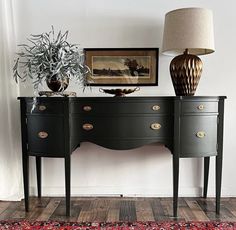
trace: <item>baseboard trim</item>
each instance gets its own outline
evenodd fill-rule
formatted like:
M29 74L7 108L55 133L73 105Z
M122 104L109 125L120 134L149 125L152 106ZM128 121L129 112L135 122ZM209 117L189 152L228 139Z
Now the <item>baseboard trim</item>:
M155 188L157 189L152 188L134 187L126 187L104 186L78 186L71 188L71 196L105 196L118 197L122 196L129 197L172 197L173 195L172 191L172 187L160 188ZM179 189L179 197L201 197L203 189L200 187L187 187ZM46 186L48 187L42 187L42 192L43 196L65 196L65 187L52 187ZM235 194L231 194L228 189L222 187L222 197L232 197L236 196ZM208 197L215 197L215 191L213 187L208 189ZM30 194L37 196L37 191L36 187L30 187Z

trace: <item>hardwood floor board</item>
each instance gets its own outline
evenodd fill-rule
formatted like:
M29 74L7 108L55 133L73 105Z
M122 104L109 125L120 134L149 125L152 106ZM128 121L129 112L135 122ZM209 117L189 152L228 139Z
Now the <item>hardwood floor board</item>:
M75 199L76 200L72 200L72 205L71 210L75 210L74 211L72 216L71 214L70 221L76 222L79 216L81 211L84 204L84 201L83 200L79 200Z
M107 199L101 198L103 199L96 199L95 202L94 200L90 206L89 215L89 221L94 222L92 221L101 222L105 222L107 220L107 216L109 207L110 200L106 198Z
M221 205L222 203L222 207L223 206L232 213L235 218L236 218L236 203L234 203L230 200L228 201L222 200Z
M24 200L21 200L15 208L15 209L11 214L11 219L18 219L16 220L24 219L28 219L28 218L32 213L34 211L35 201L34 199L30 198L29 208L29 212L25 212Z
M190 208L183 206L185 207L179 207L178 212L178 216L181 220L181 218L187 221L190 221L197 220L196 216L194 214L191 209L188 209Z
M21 220L26 219L34 221L36 220L41 221L53 220L62 221L69 221L90 222L97 221L101 222L126 221L162 221L166 220L189 221L206 221L211 220L232 221L236 221L236 198L222 198L220 216L215 213L215 198L180 198L177 218L173 217L173 198L154 198L120 197L84 197L72 198L71 203L71 217L65 217L65 202L64 198L52 198L44 197L40 199L31 196L30 201L30 211L25 213L24 200L17 202L0 202L0 220Z
M144 199L146 200L137 200L135 203L136 213L137 221L153 221L156 219L154 219L152 207L149 201L147 200L149 199Z
M82 208L81 205L76 205L80 202L78 200L76 203L76 201L72 199L71 202L71 213L70 217L67 217L65 212L66 208L65 199L63 198L60 202L59 204L53 213L50 217L49 219L51 220L64 221L76 221L78 218L80 212Z
M152 199L151 198L150 203L152 210L154 218L155 221L164 220L168 219L168 215L167 217L162 206L160 199L154 199L156 198Z
M223 206L221 206L220 215L220 220L223 221L236 221L236 217L232 214L234 213L231 213L228 209Z
M20 202L14 201L12 203L11 201L9 205L0 215L0 220L5 220L12 219L12 216L14 212L15 212L17 208L20 204Z
M87 198L87 199L83 201L83 205L79 215L77 221L81 222L85 222L89 221L90 217L90 209L91 203L95 200L91 200Z
M180 197L178 200L178 207L187 207L188 206L185 200L185 198Z
M172 199L166 198L161 198L160 201L163 209L164 215L165 216L169 218L173 218L173 203Z
M29 208L29 212L25 212L24 200L22 200L15 209L15 210L11 215L11 219L18 219L16 220L24 219L28 219L28 218L32 213L34 209L34 203L33 199L32 202L30 202Z
M49 220L50 217L54 212L58 206L61 200L61 198L51 198L49 202L42 212L40 214L36 219L38 221L45 221Z
M121 200L120 205L119 221L131 221L129 222L135 221L137 220L136 213L135 205L135 201L133 200Z
M207 217L211 220L219 220L220 222L220 217L217 213L216 215L215 208L215 203L214 205L213 200L209 199L197 199L197 201L202 210L204 211Z
M236 205L236 197L230 197L228 198L230 202L231 203L235 203ZM224 197L223 199L225 199ZM226 197L226 199L227 199L227 198Z
M236 211L231 211L231 212L236 218Z
M110 201L109 210L108 208L107 220L105 221L110 222L114 222L119 221L120 205L120 200L118 199L111 199Z
M196 201L200 207L204 212L213 212L215 211L215 207L212 203L211 200L207 199L201 199L197 198Z
M14 212L12 213L11 218L14 219L20 219L35 220L39 214L43 211L46 206L47 203L49 202L50 198L40 198L42 199L34 198L30 198L29 207L29 212L25 212L24 200L20 201L18 205Z
M6 210L10 204L12 202L4 201L0 201L0 214Z
M31 215L29 215L27 219L32 220L34 220L38 218L45 209L50 200L50 198L45 197L43 198L36 198L34 202L34 208L31 209Z
M203 221L209 221L209 219L202 209L201 208L197 202L198 201L192 200L188 200L187 198L186 202L188 206L196 218L196 220Z
M171 198L156 198L161 200L159 201L161 202L164 213L165 214L163 218L160 218L160 220L169 220L180 221L184 221L184 219L183 218L179 216L175 217L173 215L173 199Z

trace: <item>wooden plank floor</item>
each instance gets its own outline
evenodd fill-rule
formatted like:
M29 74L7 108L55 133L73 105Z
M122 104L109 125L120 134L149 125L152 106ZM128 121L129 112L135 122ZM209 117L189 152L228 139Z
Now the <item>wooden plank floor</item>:
M71 217L65 217L65 202L64 198L49 198L45 197L40 199L36 198L30 198L30 212L26 213L24 210L24 201L16 202L6 202L0 201L0 220L19 220L23 219L43 221L49 220L66 221L105 221L109 222L114 221L153 221L176 220L172 215L172 198L120 198L98 197L88 198L84 197L72 198L71 205ZM236 221L236 198L222 198L220 215L216 215L215 210L214 198L203 199L205 198L179 198L178 220L193 221L207 221L211 220Z

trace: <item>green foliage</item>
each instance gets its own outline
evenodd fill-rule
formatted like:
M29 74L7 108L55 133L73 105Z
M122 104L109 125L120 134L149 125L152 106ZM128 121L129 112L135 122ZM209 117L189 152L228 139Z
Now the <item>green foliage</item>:
M56 76L58 80L62 80L66 77L73 79L80 82L82 86L86 87L87 83L87 78L90 72L89 68L84 64L84 55L83 50L79 49L78 45L68 43L67 40L68 35L68 31L62 34L60 30L57 35L55 35L53 26L52 29L49 33L45 33L37 35L30 35L30 39L26 39L31 43L29 44L22 44L18 46L21 47L21 51L17 53L17 57L15 61L13 69L13 74L14 78L18 83L18 80L25 81L29 78L32 79L34 87L37 91L39 86L44 80L53 76Z

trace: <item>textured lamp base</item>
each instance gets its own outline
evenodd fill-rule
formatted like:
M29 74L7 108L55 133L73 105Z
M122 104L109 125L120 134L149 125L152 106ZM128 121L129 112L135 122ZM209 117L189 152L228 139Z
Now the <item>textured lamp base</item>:
M201 60L198 56L190 54L186 51L185 50L184 54L177 56L171 61L170 66L170 72L172 80L173 85L177 96L192 96L194 95L201 76L202 70L202 65L203 65Z

